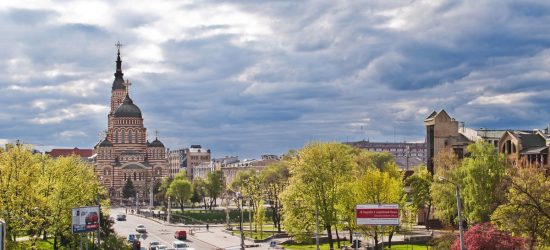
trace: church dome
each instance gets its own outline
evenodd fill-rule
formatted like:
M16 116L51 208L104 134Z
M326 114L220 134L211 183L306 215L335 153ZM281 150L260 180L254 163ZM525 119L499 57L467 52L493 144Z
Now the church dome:
M105 139L96 146L98 147L113 147L113 144L109 141L106 139Z
M142 118L142 115L140 110L133 102L129 97L127 94L126 97L121 105L116 109L114 113L114 117L125 117Z
M164 147L163 143L161 142L157 139L151 143L146 146L150 147Z

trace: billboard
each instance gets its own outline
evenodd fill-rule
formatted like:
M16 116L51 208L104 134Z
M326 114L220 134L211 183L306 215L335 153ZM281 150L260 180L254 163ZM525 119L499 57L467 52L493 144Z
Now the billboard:
M370 226L399 226L399 204L356 204L356 221L357 225Z
M91 206L89 207L78 207L72 208L72 232L73 234L77 233L81 233L95 231L99 231L100 219L99 206Z

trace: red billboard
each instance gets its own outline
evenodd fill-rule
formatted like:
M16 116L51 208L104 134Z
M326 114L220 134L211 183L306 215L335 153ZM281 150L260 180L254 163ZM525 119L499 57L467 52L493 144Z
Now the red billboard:
M357 225L362 226L399 226L399 204L356 204L356 221Z

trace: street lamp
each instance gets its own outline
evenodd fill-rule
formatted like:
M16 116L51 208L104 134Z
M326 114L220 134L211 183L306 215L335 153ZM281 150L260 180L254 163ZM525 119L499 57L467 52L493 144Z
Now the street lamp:
M236 195L239 202L240 199L241 209L240 223L241 239L241 250L245 250L244 245L244 241L243 224L243 207L242 196L241 192L236 192Z
M139 192L137 192L136 195L136 214L139 214Z
M168 225L170 223L171 215L171 196L168 196L168 212L167 221Z
M461 215L461 203L460 199L459 186L456 184L448 180L441 176L437 177L440 181L444 181L452 184L455 185L456 189L457 202L458 210L458 221L459 225L460 241L460 249L463 250L467 250L464 245L463 230L462 220Z

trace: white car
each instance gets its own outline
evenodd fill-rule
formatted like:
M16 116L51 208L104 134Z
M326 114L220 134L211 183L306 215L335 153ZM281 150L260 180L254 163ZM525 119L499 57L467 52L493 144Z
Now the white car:
M160 243L155 241L153 241L149 243L149 250L156 250L156 247L160 245Z
M144 225L140 224L139 223L136 227L136 231L140 233L146 233L146 227Z
M158 245L157 247L156 245L156 250L166 250L167 248L167 246L165 245Z
M184 241L181 241L177 240L179 241L174 241L172 244L172 248L176 249L177 250L194 250L194 248L190 248Z

